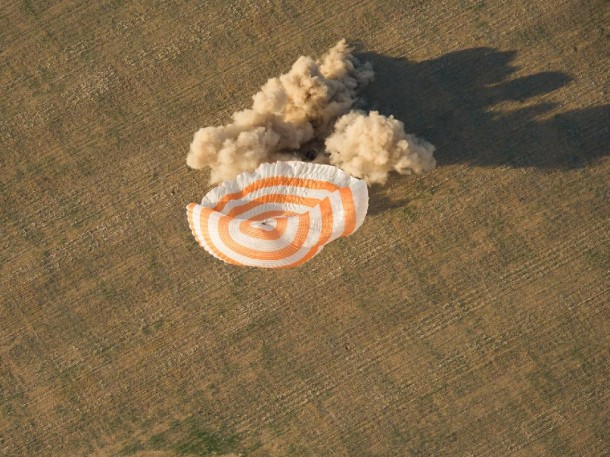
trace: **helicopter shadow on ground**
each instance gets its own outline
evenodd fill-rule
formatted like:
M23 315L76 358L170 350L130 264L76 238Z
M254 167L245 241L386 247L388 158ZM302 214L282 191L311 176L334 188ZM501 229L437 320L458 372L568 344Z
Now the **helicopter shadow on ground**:
M537 102L539 96L550 93L570 83L574 78L563 72L543 72L515 78L516 67L512 65L517 51L501 51L491 48L473 48L449 53L435 59L417 62L370 53L357 53L358 59L373 63L376 80L363 92L364 110L376 110L386 115L392 115L405 123L405 130L427 139L436 146L435 156L439 167L463 163L474 166L534 167L541 169L573 169L588 166L607 153L610 136L610 104L556 113L556 103ZM371 210L373 214L407 202L376 202L383 194L378 191L372 193Z

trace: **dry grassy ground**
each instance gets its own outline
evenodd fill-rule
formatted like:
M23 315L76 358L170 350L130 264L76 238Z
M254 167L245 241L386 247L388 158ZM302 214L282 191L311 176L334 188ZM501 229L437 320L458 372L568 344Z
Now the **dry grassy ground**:
M0 7L0 456L198 456L216 453L255 456L600 456L609 450L608 172L609 168L608 47L609 8L605 0L419 1L364 1L299 0L180 2L84 2L23 0ZM378 79L366 93L370 106L405 120L408 129L438 145L439 168L424 177L393 177L386 186L371 189L371 214L355 236L334 242L303 268L276 272L238 268L218 262L197 246L188 229L184 207L207 192L206 173L186 170L185 157L195 129L227 121L230 112L249 105L251 96L266 79L285 71L300 54L318 55L343 36L357 45L360 56L374 62Z

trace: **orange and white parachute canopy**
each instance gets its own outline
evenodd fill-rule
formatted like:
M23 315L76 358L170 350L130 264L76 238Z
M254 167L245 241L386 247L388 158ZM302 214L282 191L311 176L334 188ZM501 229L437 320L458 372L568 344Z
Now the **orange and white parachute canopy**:
M287 162L264 163L253 172L246 172L210 191L199 204L193 203L187 206L187 214L190 227L195 238L204 249L217 258L233 264L266 268L287 268L303 264L321 251L325 244L339 237L348 236L360 227L364 220L368 206L368 191L364 182L349 175L334 166L293 161Z

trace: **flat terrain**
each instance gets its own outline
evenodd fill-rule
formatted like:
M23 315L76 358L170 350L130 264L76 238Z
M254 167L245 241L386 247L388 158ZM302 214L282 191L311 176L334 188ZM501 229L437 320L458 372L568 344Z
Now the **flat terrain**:
M606 0L473 1L299 0L180 2L114 1L82 2L23 0L3 3L0 13L0 456L116 456L161 457L220 455L265 456L602 456L610 450L610 348L609 239L609 9ZM342 37L355 44L359 57L374 63L377 79L365 93L368 106L404 120L407 129L437 144L438 168L426 176L393 176L385 186L372 187L370 215L356 235L334 242L304 267L285 271L262 271L224 265L197 246L188 228L184 207L208 191L206 172L188 170L184 161L193 133L201 126L225 123L233 111L247 107L262 82L285 71L302 54L318 56Z

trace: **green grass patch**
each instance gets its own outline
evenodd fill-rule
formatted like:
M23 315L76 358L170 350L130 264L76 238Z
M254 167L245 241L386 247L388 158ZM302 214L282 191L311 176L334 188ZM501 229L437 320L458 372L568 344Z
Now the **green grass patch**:
M238 439L236 435L225 435L207 430L194 423L194 421L190 421L190 429L185 437L176 444L174 448L177 453L183 455L209 456L219 453L229 453L234 449Z
M139 442L132 442L124 447L119 451L117 455L120 456L126 456L135 454L135 453L144 449L143 445Z

